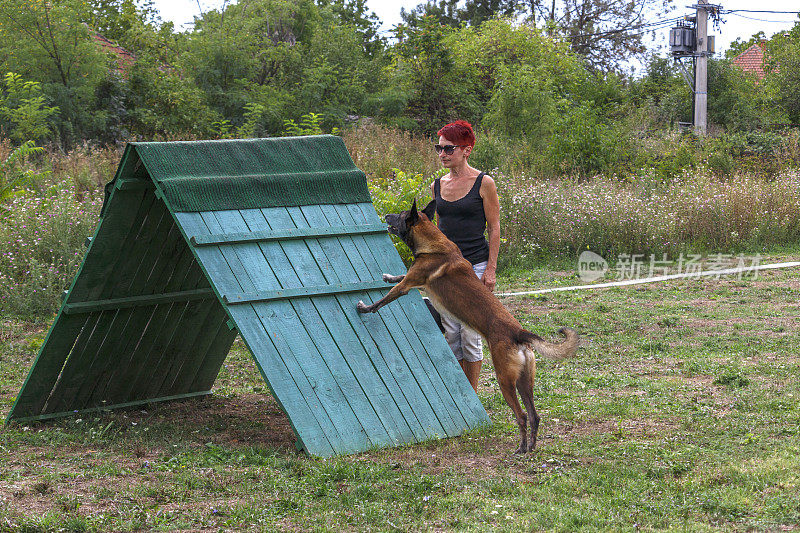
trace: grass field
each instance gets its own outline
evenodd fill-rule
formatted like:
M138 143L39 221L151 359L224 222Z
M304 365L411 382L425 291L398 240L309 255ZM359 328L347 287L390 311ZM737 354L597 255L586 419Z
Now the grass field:
M800 269L763 272L755 279L694 280L505 300L518 318L532 331L550 337L560 325L579 329L586 343L575 359L561 362L540 361L535 391L542 422L538 451L525 456L512 455L518 436L490 368L484 368L479 395L495 424L458 438L328 460L309 458L296 452L289 423L267 391L247 352L238 340L217 382L213 398L37 424L0 428L0 531L239 530L288 531L410 531L741 530L792 531L800 526ZM0 415L5 417L46 332L47 324L3 320L0 332ZM533 270L500 280L503 289L580 284L574 273ZM798 258L785 256L764 258L762 264Z

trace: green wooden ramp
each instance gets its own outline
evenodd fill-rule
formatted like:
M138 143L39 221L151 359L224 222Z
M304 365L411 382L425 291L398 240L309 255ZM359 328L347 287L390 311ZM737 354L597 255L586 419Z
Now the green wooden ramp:
M237 332L243 338L269 388L289 418L301 448L314 455L327 456L457 435L490 421L416 291L373 314L357 314L356 301L374 302L389 291L380 274L402 272L404 267L370 201L364 174L355 167L340 138L329 135L296 138L129 144L107 194L100 222L79 272L6 421L40 420L77 413L209 394Z

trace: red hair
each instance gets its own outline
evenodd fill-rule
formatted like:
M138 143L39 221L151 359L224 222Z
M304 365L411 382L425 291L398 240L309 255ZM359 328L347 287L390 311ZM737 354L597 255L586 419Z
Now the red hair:
M437 132L438 135L455 144L460 145L475 146L475 135L471 124L463 120L458 120L454 122L446 125Z

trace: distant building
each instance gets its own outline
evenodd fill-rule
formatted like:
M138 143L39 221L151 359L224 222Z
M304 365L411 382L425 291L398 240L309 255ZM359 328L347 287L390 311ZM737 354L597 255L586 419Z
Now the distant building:
M128 68L135 62L135 55L131 52L106 38L98 33L93 32L92 36L97 43L99 44L103 51L112 55L116 61L116 69L119 74L124 77L126 76Z
M764 56L765 42L762 41L751 46L732 60L733 64L737 66L747 73L753 73L760 82L764 77Z

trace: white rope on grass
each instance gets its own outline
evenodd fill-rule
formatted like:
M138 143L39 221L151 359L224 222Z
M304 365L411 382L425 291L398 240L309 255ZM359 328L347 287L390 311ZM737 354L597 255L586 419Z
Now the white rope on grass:
M496 297L505 297L544 294L544 293L615 287L660 282L676 279L684 278L708 276L719 276L729 274L738 274L751 271L755 271L788 268L800 266L800 261L745 267L738 267L726 269L715 270L668 275L648 278L627 280L595 284L551 288L529 291L496 293Z

